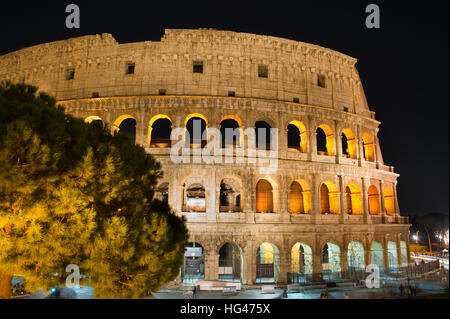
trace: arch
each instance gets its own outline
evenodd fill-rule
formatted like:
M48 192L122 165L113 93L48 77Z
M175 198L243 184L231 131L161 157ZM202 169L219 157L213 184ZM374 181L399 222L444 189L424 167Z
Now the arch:
M271 130L271 125L264 121L256 121L255 124L255 129L256 147L257 149L270 150L272 141Z
M362 136L363 144L363 151L364 159L368 161L374 161L374 141L372 135L368 133L364 133Z
M347 251L348 259L348 267L351 274L353 270L360 270L358 271L365 269L364 256L364 247L362 243L358 241L351 241L348 245L348 253Z
M113 124L113 131L114 133L118 133L120 131L120 127L125 120L132 119L137 123L136 120L136 118L131 115L127 114L123 114L125 115L122 115L117 118L116 119Z
M168 116L164 114L158 114L154 116L149 120L148 129L148 141L147 143L148 147L170 147L170 135L173 123L172 119ZM158 121L162 127L158 127L157 125ZM167 121L171 124L165 123Z
M312 260L312 251L311 247L306 244L301 242L297 242L292 246L291 253L291 273L296 274L292 278L291 282L305 282L311 279L310 277L313 271Z
M317 127L316 131L317 147L317 151L319 155L327 155L331 156L335 154L334 145L334 135L333 131L330 126L326 124L322 124Z
M324 280L328 280L340 277L341 268L340 259L340 248L336 243L328 242L323 245L322 251L322 275Z
M242 122L239 118L231 115L230 115L223 118L220 123L221 140L221 144L222 148L226 147L227 145L231 145L234 147L239 147L243 145ZM229 134L227 129L231 129L231 136L226 135ZM231 137L233 140L227 140L227 137Z
M401 262L401 266L403 267L407 267L408 265L408 258L406 242L404 241L400 241L400 248Z
M204 247L200 244L195 242L189 242L186 248L184 256L184 260L183 265L181 269L180 279L183 284L194 284L196 281L205 279L205 251Z
M188 186L184 183L182 192L183 194L183 201L182 210L186 212L206 212L206 202L205 189L203 185L199 183L193 183Z
M208 123L206 117L199 113L192 113L187 116L185 120L185 134L184 138L186 147L192 147L199 143L202 147L206 145L207 141L207 137ZM195 128L194 130L194 124L194 120L200 120L200 132ZM187 138L189 135L189 141ZM197 135L200 134L200 136Z
M380 214L379 203L379 196L377 188L373 185L371 185L368 189L368 199L369 213L373 215L375 215Z
M257 184L256 187L256 212L259 213L269 212L273 212L273 188L270 182L265 179L260 179Z
M358 215L362 214L362 198L360 189L358 185L354 183L349 183L347 187L346 188L346 193L347 213L350 214Z
M373 241L371 245L371 263L374 264L378 265L378 266L382 271L384 269L383 250L382 244L381 243L377 241Z
M220 186L219 203L219 212L242 212L242 186L240 182L234 178L225 178L221 180Z
M356 159L356 138L354 133L351 129L345 128L342 131L341 137L342 143L342 154L347 157L354 159Z
M321 214L339 214L339 198L337 188L333 182L329 181L326 181L321 184L320 189Z
M228 242L223 244L219 250L219 260L218 279L221 281L235 281L242 282L243 276L243 262L242 249L237 244Z
M311 206L311 195L309 185L303 180L299 179L292 182L290 186L290 193L289 202L290 208L289 210L291 214L296 214L301 213L305 214L309 213Z
M394 216L394 201L393 194L390 188L388 187L386 187L384 191L384 204L386 212L387 215Z
M307 132L306 127L303 122L296 120L292 121L288 124L288 148L294 148L299 149L302 153L306 153L307 151ZM292 128L297 128L295 129L299 132L295 132ZM290 144L290 139L292 139L291 143ZM292 135L292 137L289 136ZM298 136L293 136L296 135Z
M103 124L103 121L101 117L97 116L89 116L84 119L84 121L85 123L90 124L95 121L102 121Z
M398 266L398 262L397 247L395 242L393 241L388 241L388 261L389 269L390 271L394 271L397 270Z
M280 261L279 250L277 246L272 243L267 242L263 242L258 248L256 254L257 254L256 259L256 283L269 282L277 282L280 269Z

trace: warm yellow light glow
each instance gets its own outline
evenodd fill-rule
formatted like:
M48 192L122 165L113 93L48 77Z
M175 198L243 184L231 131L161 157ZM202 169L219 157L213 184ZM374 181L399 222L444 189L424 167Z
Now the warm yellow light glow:
M93 123L91 122L96 121L98 120L102 121L102 119L98 116L90 116L86 118L85 118L84 122L88 124Z
M301 152L306 153L307 151L307 133L306 126L301 121L293 120L295 121L291 121L289 124L296 126L300 133L300 146Z
M323 130L326 136L326 143L327 155L333 155L335 154L334 143L334 136L333 131L330 126L329 126L325 124L321 124L323 125L319 125L319 128Z
M374 161L374 144L373 139L371 135L367 133L364 133L362 137L363 141L364 157L367 161Z
M115 133L119 132L121 123L125 120L130 118L136 120L135 117L132 116L128 114L127 114L119 116L114 122L113 125L113 129L114 133Z
M384 191L384 201L386 212L388 215L393 216L394 214L394 201L392 192L390 188L388 187L386 187Z
M337 188L335 184L333 182L329 181L324 181L326 182L323 182L320 188L321 209L321 213L324 214L329 213L334 214L338 214L339 212L339 201Z
M272 245L273 244L268 243L264 242L266 243L262 243L261 246L263 251L262 262L264 264L273 264L274 262L274 249Z
M294 214L303 213L309 213L311 206L311 197L309 185L304 180L300 179L293 182L290 187L290 213Z
M379 194L377 189L375 186L371 185L368 190L368 199L369 213L372 214L378 214L380 213L379 204Z
M273 189L271 185L267 180L263 179L259 180L256 186L256 212L259 213L268 212L272 212L273 210Z
M342 132L345 136L347 140L347 144L348 148L347 147L347 152L350 158L355 159L356 159L356 140L354 132L350 129L346 128L347 129L343 129Z
M362 198L360 189L358 185L354 183L349 183L346 189L347 203L347 212L353 214L357 215L362 214Z

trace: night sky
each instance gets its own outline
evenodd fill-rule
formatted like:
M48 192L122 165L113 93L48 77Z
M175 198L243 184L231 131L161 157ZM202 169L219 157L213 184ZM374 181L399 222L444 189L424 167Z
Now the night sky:
M449 213L449 131L449 96L448 92L449 78L449 0L413 1L305 1L297 0L284 3L280 1L263 2L201 1L66 1L42 1L24 2L3 0L0 4L1 54L38 44L87 34L110 33L121 43L149 40L158 42L167 28L211 28L275 36L311 43L342 52L358 59L357 65L370 108L376 112L376 119L381 122L379 137L385 164L394 166L400 176L398 186L401 215L417 215L433 212ZM65 24L65 6L71 3L79 4L81 12L81 29L66 29ZM379 4L381 12L381 29L366 29L365 24L365 6L371 3Z

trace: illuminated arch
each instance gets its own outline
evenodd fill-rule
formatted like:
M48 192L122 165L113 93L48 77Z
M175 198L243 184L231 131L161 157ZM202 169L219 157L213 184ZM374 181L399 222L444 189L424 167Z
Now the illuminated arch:
M360 189L358 185L354 183L349 183L347 187L346 188L346 193L347 213L349 214L353 214L357 215L362 214L362 198Z
M330 181L326 181L321 184L320 189L321 214L327 214L329 213L334 214L339 214L339 200L338 191L336 185Z
M356 269L363 269L365 268L364 257L364 247L362 243L358 241L351 241L348 245L348 266L349 270Z
M380 214L379 203L379 194L377 188L373 185L371 185L368 190L368 199L369 213L372 214Z
M257 269L256 274L257 283L261 282L261 277L266 279L271 278L276 282L280 273L280 253L278 247L272 243L264 242L257 248L256 255L256 265Z
M85 123L90 124L94 121L102 121L103 124L103 120L98 116L89 116L85 118L84 121Z
M316 131L317 134L319 134L319 129L322 130L325 135L326 141L325 149L326 149L326 155L330 155L330 156L335 154L334 143L334 135L333 131L330 126L329 126L325 124L320 124L322 125L319 125ZM319 152L323 152L324 150L319 150L319 146L317 143L318 147L317 151Z
M373 241L371 245L371 259L372 257L371 263L374 264L378 265L380 269L383 269L384 267L383 254L383 248L381 243L377 241Z
M340 255L340 248L337 244L330 242L326 242L322 249L322 274L324 279L328 279L339 278L341 270Z
M342 130L342 140L343 154L353 159L356 159L356 138L354 132L350 129L346 128Z
M127 114L125 114L120 116L114 121L113 126L113 131L114 133L118 133L120 130L120 126L122 123L124 121L128 119L134 119L136 122L137 124L136 118L131 115Z
M170 117L164 114L160 114L153 116L150 120L148 126L148 140L147 144L150 148L151 143L151 139L153 128L153 124L157 121L161 119L165 119L169 121L170 121L172 127L173 123L173 122ZM170 140L170 135L169 138Z
M270 182L265 179L260 179L257 184L256 187L256 212L259 213L269 212L273 212L273 188Z
M241 180L235 177L230 177L228 178L223 178L220 183L219 204L219 212L242 212L243 202L243 189Z
M311 206L311 195L309 185L303 180L299 179L291 183L290 190L290 202L289 200L290 208L290 213L293 214L303 213L305 214L309 213Z
M387 215L394 216L394 201L393 194L390 188L388 187L386 187L384 191L384 204L386 211Z
M198 117L204 120L206 124L206 129L208 126L208 122L207 118L203 115L199 113L193 113L189 114L185 119L184 124L184 126L186 130L186 126L189 120L192 118Z
M232 115L228 115L224 117L223 117L220 122L220 131L222 128L222 122L226 120L232 120L236 122L238 126L239 130L239 137L238 142L239 140L239 146L241 147L244 145L243 140L243 125L242 121L238 116Z
M311 275L313 270L312 265L312 251L311 247L301 242L296 242L298 243L294 244L291 250L291 272L295 273L299 273L301 275Z
M207 134L208 128L208 123L207 118L203 115L199 113L190 113L185 119L184 125L185 131L185 133L183 137L184 139L185 144L187 145L186 137L188 130L187 126L190 120L196 118L203 120L205 124L205 128L203 132L202 131L201 141L201 145L202 147L206 144L208 137L207 138L208 132ZM193 136L190 136L190 142L192 142L194 138ZM202 134L205 133L205 135Z
M226 242L221 246L219 250L218 279L225 281L235 281L240 282L243 278L243 255L242 250L239 245L232 242Z
M289 125L294 125L299 130L300 144L300 151L304 153L308 152L307 151L307 132L306 127L303 122L296 120L289 122Z
M364 159L368 161L374 161L374 143L372 135L371 135L368 133L364 133L362 137L363 143L363 145Z

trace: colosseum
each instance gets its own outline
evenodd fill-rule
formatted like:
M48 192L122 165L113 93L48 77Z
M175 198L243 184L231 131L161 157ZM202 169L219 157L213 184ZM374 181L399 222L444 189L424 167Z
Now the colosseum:
M384 162L378 137L379 123L368 106L354 58L320 46L275 37L209 29L166 29L161 40L120 44L109 34L91 35L33 46L0 56L0 79L31 84L53 95L66 111L91 123L107 123L112 133L133 134L136 142L159 160L165 174L157 188L157 197L168 202L176 214L186 216L190 239L177 283L188 284L198 281L231 281L249 285L266 282L289 283L350 278L370 264L376 264L387 274L409 264L409 221L400 214L396 189L398 174ZM219 131L219 152L208 153L208 144ZM256 145L258 157L250 156L251 145ZM174 151L175 137L180 139L181 147ZM224 135L227 128L232 130L231 140ZM185 155L177 162L178 151ZM187 133L174 135L175 130ZM199 128L201 135L196 134L195 127Z

